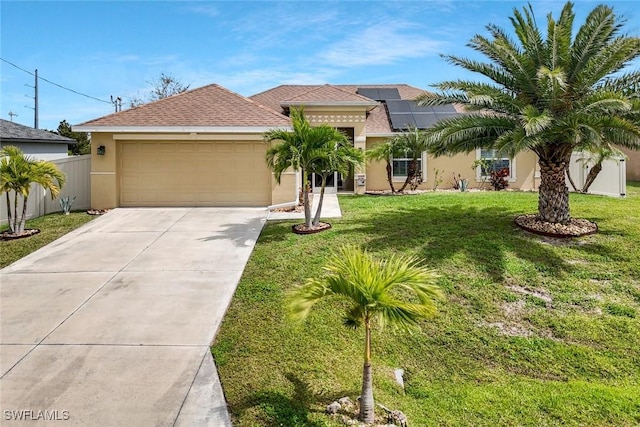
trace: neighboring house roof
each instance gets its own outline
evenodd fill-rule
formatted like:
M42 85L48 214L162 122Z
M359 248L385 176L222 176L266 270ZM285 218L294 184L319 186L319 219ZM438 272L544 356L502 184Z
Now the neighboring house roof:
M76 144L77 141L71 138L66 137L44 130L37 129L2 119L0 119L0 141L4 143L40 143L63 144Z
M211 84L130 109L115 113L74 126L73 129L81 131L138 130L142 131L152 128L155 132L160 128L176 131L192 128L222 129L288 127L291 120L286 116L254 101L233 92L216 84Z

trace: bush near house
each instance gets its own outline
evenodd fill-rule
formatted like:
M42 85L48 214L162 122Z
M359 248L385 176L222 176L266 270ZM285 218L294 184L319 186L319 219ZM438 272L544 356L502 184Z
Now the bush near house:
M304 324L293 324L286 320L286 295L308 277L320 276L331 248L350 243L367 249L376 259L395 254L416 256L442 276L437 283L445 292L446 301L438 304L438 315L420 324L420 331L408 336L389 329L372 334L375 400L389 408L403 410L412 426L461 425L605 425L628 426L640 424L640 265L640 183L630 183L626 200L571 193L572 214L597 222L601 233L572 240L552 240L527 233L514 226L513 217L536 208L538 194L525 192L429 193L408 198L355 196L339 197L345 217L333 221L333 228L321 234L301 237L290 233L291 222L268 223L259 239L212 349L235 426L341 426L323 413L327 404L347 394L353 401L360 393L363 346L361 332L345 330L340 320L346 306L330 301L318 303ZM401 389L394 379L394 368L404 368L405 389Z

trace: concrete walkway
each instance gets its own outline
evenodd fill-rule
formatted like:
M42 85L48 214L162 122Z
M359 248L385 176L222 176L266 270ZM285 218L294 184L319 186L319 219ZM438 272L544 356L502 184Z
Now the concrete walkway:
M342 216L341 209L338 200L337 194L325 194L323 201L323 205L321 214L321 218L341 218ZM281 220L304 219L304 212L286 212L270 211L267 220ZM318 205L320 194L313 194L312 207L312 218L315 214L315 210Z
M134 426L230 426L225 402L209 348L264 224L267 209L203 208L145 209L116 209L0 271L0 407L3 425L42 425L36 419L59 425Z

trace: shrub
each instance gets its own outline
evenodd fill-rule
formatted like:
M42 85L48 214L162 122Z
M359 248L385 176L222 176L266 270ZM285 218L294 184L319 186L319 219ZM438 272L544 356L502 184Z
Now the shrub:
M489 179L492 186L493 186L494 190L499 191L508 187L508 182L506 178L510 173L508 168L503 168L503 169L491 171Z

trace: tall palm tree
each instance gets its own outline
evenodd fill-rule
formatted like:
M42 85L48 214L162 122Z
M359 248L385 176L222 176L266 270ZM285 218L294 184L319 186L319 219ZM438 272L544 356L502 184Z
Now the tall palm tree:
M406 131L396 136L392 140L392 145L395 147L396 153L404 151L411 159L408 166L407 175L406 179L402 186L397 192L403 192L406 187L418 174L418 160L427 149L429 144L428 134L424 131L410 125Z
M568 189L565 183L565 172L569 165L570 157L575 148L588 146L594 149L609 143L640 150L640 126L633 117L640 109L638 100L621 89L636 87L640 81L640 70L623 72L624 68L640 55L640 38L621 34L624 21L615 15L611 7L604 5L595 6L574 36L573 31L574 14L572 3L567 2L556 22L550 13L547 17L547 33L545 38L537 25L531 5L520 13L516 8L510 20L515 34L515 40L503 29L491 24L487 26L491 39L477 34L468 45L488 58L488 63L450 55L444 56L450 63L489 78L489 83L458 80L441 82L435 86L440 93L422 95L418 101L423 105L457 103L465 105L471 113L437 123L430 131L430 152L436 155L470 152L478 148L492 148L512 157L521 151L530 150L537 154L541 177L539 192L538 215L540 220L553 223L567 223L570 219Z
M347 300L349 305L345 314L344 325L351 328L363 327L365 331L363 376L359 418L366 423L372 423L374 419L374 407L372 370L371 331L375 321L381 327L388 324L406 329L417 325L419 320L434 315L436 310L435 301L443 296L435 283L437 276L433 271L421 266L415 258L394 256L378 261L365 251L353 247L345 246L333 253L324 268L327 274L323 277L307 279L304 285L291 295L289 305L290 314L293 319L300 320L306 318L314 304L322 299L333 296ZM405 300L409 293L413 295L411 300Z
M277 182L280 183L282 174L289 169L296 171L301 170L304 181L303 198L304 202L305 226L310 229L312 225L311 211L309 200L309 183L306 177L311 173L325 174L329 171L328 167L342 168L344 159L337 159L335 151L338 147L345 149L339 152L344 153L351 144L349 140L342 132L328 125L311 126L305 117L303 109L291 109L290 114L293 130L273 129L264 134L265 141L269 142L280 141L275 145L271 146L267 151L266 159L268 166L273 172ZM326 183L326 176L323 176L323 187ZM350 156L357 156L357 154L350 151Z
M387 179L391 190L394 194L396 191L393 184L392 169L392 160L397 150L394 143L394 139L389 139L382 143L378 145L371 149L367 150L366 157L370 160L381 161L385 161L386 167Z
M6 146L0 152L0 190L6 194L6 199L9 228L10 233L17 234L23 233L26 221L27 205L32 183L36 183L50 192L52 200L58 196L60 191L66 180L65 174L59 170L54 163L42 160L36 160L27 156L18 148L14 146ZM18 222L18 194L22 199L22 213ZM11 207L10 194L14 190L13 211Z

